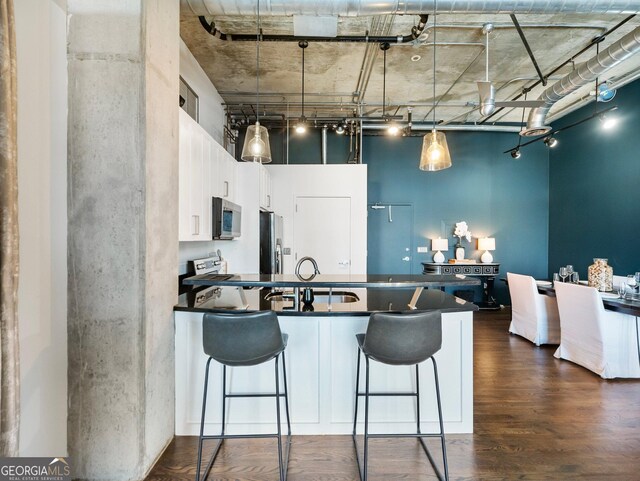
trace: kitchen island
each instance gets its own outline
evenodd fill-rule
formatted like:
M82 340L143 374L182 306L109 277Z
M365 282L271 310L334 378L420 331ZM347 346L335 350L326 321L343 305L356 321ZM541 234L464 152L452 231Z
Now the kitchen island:
M419 288L478 284L474 278L437 279L426 276L350 276L351 284L341 276L316 276L313 288L316 293L322 288L332 290L333 298L329 304L325 295L317 296L311 312L293 308L293 300L280 292L270 296L273 288L309 287L309 280L296 282L291 276L242 276L222 281L211 281L211 286L190 277L191 285L200 284L193 291L183 294L175 308L176 338L176 435L193 435L198 434L206 357L202 351L201 325L203 313L271 309L277 312L282 330L289 335L286 357L288 374L292 429L294 434L350 434L352 429L357 345L354 334L365 331L369 315L373 312L405 312ZM437 355L446 432L471 433L473 429L473 311L478 310L475 305L436 289L429 289L419 294L414 307L418 310L442 310L443 344ZM228 410L228 429L234 433L269 432L274 431L275 408L273 399L233 399ZM375 399L371 430L384 432L415 429L414 400L400 397ZM250 368L234 368L228 372L228 387L235 392L268 392L273 390L273 365L267 364ZM412 368L386 366L373 362L371 390L406 391L416 387ZM421 369L423 430L437 431L437 414L431 369ZM207 433L220 429L221 397L212 390L207 411ZM219 391L221 384L221 366L212 364L211 382ZM345 290L340 293L333 288Z

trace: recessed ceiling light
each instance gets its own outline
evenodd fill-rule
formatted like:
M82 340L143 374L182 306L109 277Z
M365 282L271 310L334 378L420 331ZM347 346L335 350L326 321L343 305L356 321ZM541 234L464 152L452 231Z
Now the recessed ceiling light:
M429 33L427 32L423 32L418 38L419 41L424 42L429 38Z
M420 60L421 58L421 56L419 55L414 55L411 57L411 61L416 62Z

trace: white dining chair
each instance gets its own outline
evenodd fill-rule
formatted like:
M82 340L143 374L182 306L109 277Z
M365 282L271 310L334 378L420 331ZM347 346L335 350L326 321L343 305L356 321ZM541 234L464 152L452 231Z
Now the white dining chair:
M569 360L586 368L606 379L611 378L640 378L640 347L635 317L633 316L605 309L601 297L595 288L581 285L558 283L555 288L560 316L561 334L560 345L553 356L559 358Z
M555 298L538 293L536 283L533 277L508 272L507 277L512 307L512 317L509 332L524 337L538 346L542 344L560 344L560 324L557 304Z

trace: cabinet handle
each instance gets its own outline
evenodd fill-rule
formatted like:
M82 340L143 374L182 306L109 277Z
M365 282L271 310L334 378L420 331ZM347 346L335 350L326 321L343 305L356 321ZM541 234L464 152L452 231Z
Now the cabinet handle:
M271 196L269 195L267 195L267 207L271 207Z
M228 181L224 181L224 197L228 197L229 195L229 183Z
M194 223L193 235L199 235L199 215L193 215Z

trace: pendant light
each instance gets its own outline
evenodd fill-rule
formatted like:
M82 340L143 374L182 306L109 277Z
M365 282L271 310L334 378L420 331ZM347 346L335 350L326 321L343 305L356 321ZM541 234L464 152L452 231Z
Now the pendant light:
M390 44L386 42L380 44L380 49L383 50L383 88L382 111L382 116L385 122L388 124L386 130L389 135L396 136L401 131L398 125L386 116L385 104L386 94L386 63L387 51L390 47Z
M445 134L436 130L436 31L436 8L437 2L434 2L434 17L433 40L433 105L432 109L433 113L433 128L431 133L426 134L423 138L423 143L419 167L422 171L439 171L451 167L452 164Z
M263 163L268 163L272 161L268 132L265 126L260 125L259 118L259 68L260 64L259 59L259 46L261 33L260 14L260 5L258 0L257 5L257 18L256 57L256 78L257 82L256 105L256 121L255 125L247 127L241 157L242 161L251 161Z
M302 68L301 107L301 116L295 126L296 133L300 134L304 134L307 129L307 125L306 118L304 115L304 100L305 74L304 70L305 62L305 50L308 46L308 41L301 41L297 44L302 50Z

